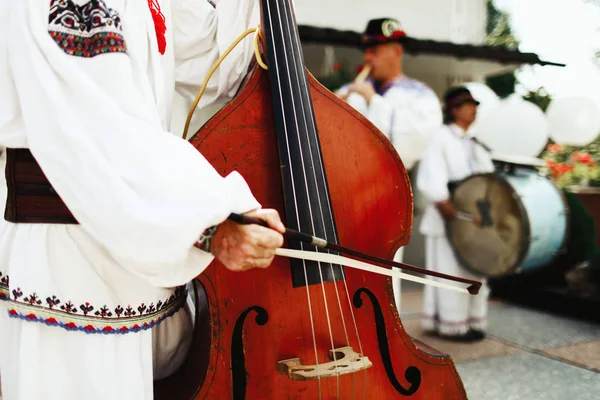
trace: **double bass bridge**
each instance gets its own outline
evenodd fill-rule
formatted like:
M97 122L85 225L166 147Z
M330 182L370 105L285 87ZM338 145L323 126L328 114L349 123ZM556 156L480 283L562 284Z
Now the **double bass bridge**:
M280 373L288 375L289 378L295 381L303 381L333 377L361 371L371 367L373 365L367 356L362 356L353 350L350 346L329 350L329 357L332 361L326 363L314 365L302 365L300 359L296 358L279 361L277 368Z

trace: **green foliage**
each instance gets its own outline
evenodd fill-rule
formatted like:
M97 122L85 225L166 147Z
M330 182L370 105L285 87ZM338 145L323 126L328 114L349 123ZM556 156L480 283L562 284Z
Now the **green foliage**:
M519 42L512 33L509 21L509 15L497 9L494 5L494 0L488 0L487 5L488 16L486 29L487 35L485 42L487 45L504 47L510 49L518 49ZM513 71L511 73L490 77L486 80L486 84L501 98L505 98L514 93L517 79Z
M523 96L523 99L537 105L545 112L549 105L552 100L551 96L547 93L543 87L535 91L530 91L527 95Z
M494 5L494 0L488 0L487 5L488 16L487 23L487 27L486 31L487 35L485 43L494 46L500 46L512 49L517 49L519 45L519 42L512 33L509 21L509 15L497 9Z
M503 74L504 75L493 76L486 78L486 85L490 87L500 98L505 98L509 96L515 92L515 87L518 82L514 72Z
M338 62L334 66L334 71L331 75L317 77L317 80L324 86L331 91L334 92L338 89L343 85L352 82L356 75L356 73L353 74L347 67Z

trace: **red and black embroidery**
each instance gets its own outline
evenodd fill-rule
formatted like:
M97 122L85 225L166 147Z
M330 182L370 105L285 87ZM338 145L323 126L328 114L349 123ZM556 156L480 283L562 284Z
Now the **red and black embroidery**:
M24 298L23 301L30 304L31 305L41 305L42 303L42 302L38 297L36 293L34 293Z
M68 301L67 303L60 307L62 311L63 311L68 314L72 313L76 313L78 312L77 308L73 305L71 301Z
M55 306L60 304L60 300L55 296L51 296L53 297L48 297L46 298L46 302L47 306L51 309Z
M127 53L127 48L122 32L121 19L116 11L107 7L103 0L91 0L81 6L74 4L72 0L51 0L49 18L49 34L63 51L69 55L89 58L108 53Z
M1 271L0 274L0 301L3 300L8 300L10 291L9 288L9 277L3 275Z
M105 334L114 333L123 334L152 328L174 314L185 304L187 292L186 288L182 286L175 289L171 295L163 301L153 302L148 305L144 302L135 307L118 305L112 309L105 304L98 308L88 302L83 302L78 306L70 300L64 303L55 295L46 297L45 301L35 291L23 298L23 291L18 287L10 291L9 286L9 277L4 275L0 271L0 300L9 301L9 315L14 318L18 318L28 321L41 322L50 326L58 326L70 330L79 330L88 333L101 333Z

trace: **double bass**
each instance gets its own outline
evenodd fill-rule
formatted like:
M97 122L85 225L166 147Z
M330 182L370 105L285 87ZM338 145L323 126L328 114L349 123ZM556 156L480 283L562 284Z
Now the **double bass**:
M391 280L387 277L328 263L276 257L269 268L240 273L229 271L215 260L197 279L197 308L194 341L185 362L176 374L155 384L155 399L204 399L263 400L272 399L466 399L465 390L451 358L409 337L403 328L393 297ZM235 170L244 176L256 198L263 206L277 209L287 227L378 257L391 259L398 248L408 243L412 224L412 193L406 170L392 145L374 125L317 82L305 67L291 0L261 0L261 26L268 71L254 64L235 98L209 120L190 141L222 175ZM287 239L286 248L319 252L313 245Z

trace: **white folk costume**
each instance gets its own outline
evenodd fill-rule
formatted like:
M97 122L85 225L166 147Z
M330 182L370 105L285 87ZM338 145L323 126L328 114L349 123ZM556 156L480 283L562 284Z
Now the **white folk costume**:
M360 112L376 126L391 142L398 153L406 169L409 170L413 168L425 150L432 135L442 124L442 113L440 103L435 93L428 85L402 75L386 86L379 88L368 104L362 96L356 93L351 93L348 98L348 103ZM396 306L400 308L401 279L394 279L393 283ZM395 255L394 260L400 263L403 259L404 247L401 247ZM342 87L342 93L348 88Z
M214 257L193 247L205 229L221 222L232 212L246 212L260 207L239 173L222 178L192 145L167 131L174 90L192 99L207 73L220 54L241 32L258 22L258 9L255 0L229 0L215 3L207 0L22 0L0 2L0 147L29 148L51 183L80 225L38 224L0 222L0 326L0 372L4 400L59 399L152 399L153 378L168 375L178 366L192 324L185 310L186 284L202 272ZM253 53L250 39L223 62L204 95L201 106L235 94Z
M354 92L348 96L347 102L373 123L390 141L399 155L406 169L410 171L419 160L426 148L431 137L441 124L443 119L440 103L434 91L426 84L403 75L381 86L370 80L376 92L368 103L362 95ZM361 38L361 44L366 47L375 46L386 43L402 43L406 37L406 33L398 20L391 18L377 18L369 21ZM401 279L393 279L393 289L397 308L400 310L401 290ZM403 246L395 253L394 260L402 263L404 251ZM348 84L340 88L340 95L346 95L348 91Z
M421 222L420 231L426 238L426 267L430 270L474 280L482 280L464 269L456 259L446 235L444 220L434 203L450 199L448 184L460 181L476 173L493 172L494 168L490 155L481 145L475 142L470 134L454 124L442 126L434 136L421 161L417 179L417 187L427 198L430 202ZM487 308L489 289L484 281L479 294L472 296L429 286L425 286L423 328L427 330L436 330L442 334L450 335L467 333L469 328L484 330L486 326Z
M372 97L369 105L362 96L356 93L351 93L347 101L373 123L393 144L407 170L412 169L426 149L431 137L442 124L442 113L440 103L436 94L428 85L406 76L402 76L394 80L387 85L377 89L377 93ZM345 86L342 91L348 90Z

